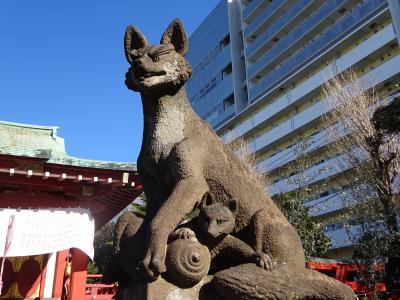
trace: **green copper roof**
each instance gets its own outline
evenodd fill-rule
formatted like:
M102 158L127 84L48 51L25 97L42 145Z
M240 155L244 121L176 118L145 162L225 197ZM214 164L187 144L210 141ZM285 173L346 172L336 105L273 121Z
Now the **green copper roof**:
M63 138L57 136L57 131L60 127L50 126L40 126L0 121L0 154L38 158L44 159L49 163L61 164L74 166L107 169L132 171L136 171L136 164L130 163L111 162L91 160L69 156L66 152Z

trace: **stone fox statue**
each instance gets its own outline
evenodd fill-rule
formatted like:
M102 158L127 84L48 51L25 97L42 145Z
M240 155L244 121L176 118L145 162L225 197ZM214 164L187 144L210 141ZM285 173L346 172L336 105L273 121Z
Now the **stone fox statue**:
M252 217L257 210L264 209L266 217L278 231L271 233L270 248L279 248L274 252L280 252L284 262L294 266L305 267L304 254L299 237L293 228L245 165L224 144L205 121L198 117L189 104L184 87L185 81L190 77L191 69L184 56L188 49L187 35L180 20L174 20L163 34L159 45L149 45L143 34L136 27L129 26L126 31L125 40L125 53L131 67L126 75L126 84L128 88L141 93L144 116L144 127L142 145L138 160L138 169L148 200L148 211L147 218L149 234L143 265L150 278L154 278L165 271L165 257L168 238L180 222L200 201L205 193L209 191L213 194L217 202L228 203L230 199L237 199L237 210L235 224L232 234L246 240L246 231Z
M264 246L272 256L273 261L277 260L290 269L283 270L286 277L288 273L296 275L295 269L304 268L305 263L303 249L297 233L271 199L265 192L264 188L250 172L248 168L223 143L208 124L198 117L189 104L184 87L185 81L190 77L191 69L184 56L188 49L187 37L180 20L174 20L163 33L160 45L150 45L139 30L131 26L127 28L125 38L125 51L126 57L131 66L126 75L126 84L129 89L140 92L144 115L144 127L142 145L138 160L138 169L147 198L147 214L143 224L134 237L146 231L147 243L142 253L133 253L133 261L141 255L143 270L151 280L166 271L165 261L168 238L185 216L197 206L205 193L210 192L218 203L228 204L231 199L236 199L235 220L231 235L251 245L249 230L251 220L257 211L263 209L263 217L272 230L268 234L268 240L264 240ZM232 289L225 279L233 278L229 272L217 281L223 289ZM274 276L281 276L278 268L273 268ZM126 256L121 261L128 261L129 253L120 249ZM279 253L279 257L274 257L273 253Z
M125 212L119 217L115 226L114 235L114 252L116 253L120 252L120 247L124 248L124 243L130 238L135 235L143 222L143 218L131 211Z
M107 284L111 284L117 282L122 286L129 282L140 278L138 272L130 272L136 268L137 262L141 254L140 250L135 253L131 253L129 266L124 270L124 263L120 263L120 250L131 250L129 246L133 243L136 245L145 234L138 232L143 222L143 218L131 211L126 211L118 219L114 231L114 255L110 257L110 258L103 273L102 282Z

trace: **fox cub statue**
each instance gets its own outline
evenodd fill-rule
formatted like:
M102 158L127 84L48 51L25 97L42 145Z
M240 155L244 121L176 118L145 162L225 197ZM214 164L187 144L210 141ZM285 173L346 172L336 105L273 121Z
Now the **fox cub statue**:
M249 244L232 235L236 219L235 214L237 210L237 201L233 198L226 204L218 203L208 191L204 196L201 202L199 215L187 223L184 224L171 235L171 239L188 239L197 238L201 243L209 248L212 263L211 270L212 273L222 269L245 263L254 263L266 270L272 270L277 263L272 260L271 256L256 248L255 245L262 245L262 242L257 242L258 238L268 239L268 235L260 234L254 229L262 227L259 223L263 221L257 216L253 218L250 224L249 236L248 240L252 242ZM277 260L279 254L274 256Z

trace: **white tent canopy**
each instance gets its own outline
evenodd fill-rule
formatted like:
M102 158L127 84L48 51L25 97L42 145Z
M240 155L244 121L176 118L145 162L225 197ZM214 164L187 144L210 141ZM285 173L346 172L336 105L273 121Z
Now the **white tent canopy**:
M71 248L78 248L92 258L94 253L93 245L94 233L94 220L89 210L81 208L33 209L0 209L0 256L2 256L6 238L10 215L14 215L14 225L12 238L10 247L7 254L7 257L35 255L55 252Z

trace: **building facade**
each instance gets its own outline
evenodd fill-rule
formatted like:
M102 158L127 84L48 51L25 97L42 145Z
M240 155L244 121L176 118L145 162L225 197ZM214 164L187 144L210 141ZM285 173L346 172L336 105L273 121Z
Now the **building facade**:
M347 189L336 180L342 171L332 167L341 155L326 154L330 140L321 118L328 111L323 102L322 85L333 74L353 68L365 84L366 89L378 84L388 98L399 95L400 73L399 27L400 19L400 4L398 0L287 0L283 1L257 0L221 0L192 35L189 42L190 48L187 57L193 68L193 74L187 85L188 96L195 111L212 126L225 143L240 138L246 143L250 153L256 153L260 170L268 173L271 181L266 190L272 195L293 190L298 187L290 183L294 175L287 166L296 159L296 147L299 136L307 137L314 162L306 172L312 179L306 183L316 185L323 180L327 186L318 196L308 199L307 204L313 207L312 213L323 218L338 215L343 206L342 194ZM327 235L333 238L332 255L346 256L351 254L351 245L343 228L345 224L339 220L328 224L326 228Z

